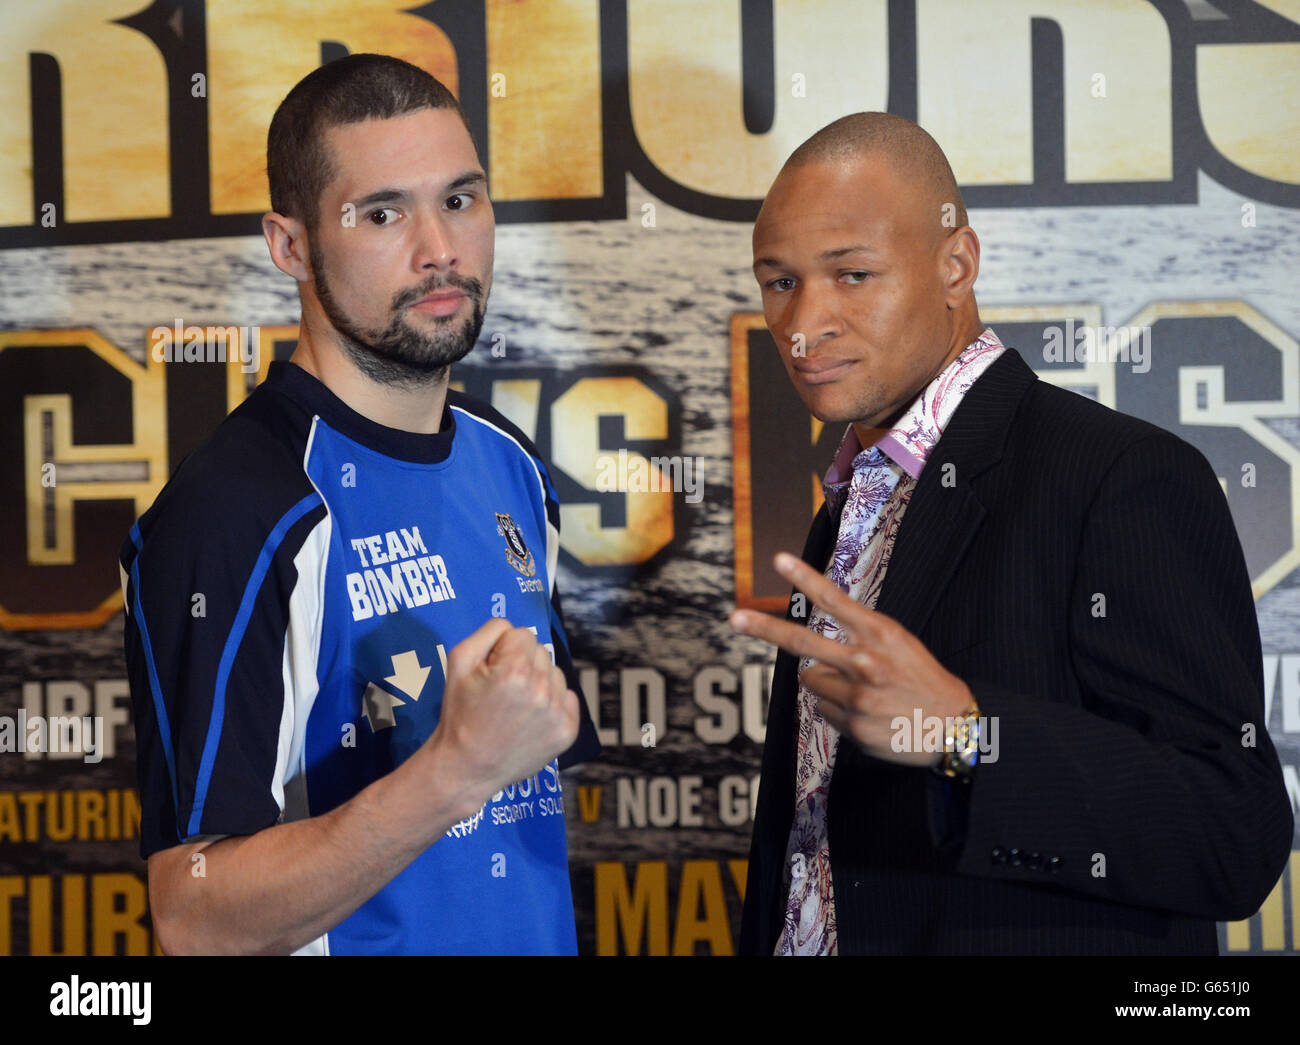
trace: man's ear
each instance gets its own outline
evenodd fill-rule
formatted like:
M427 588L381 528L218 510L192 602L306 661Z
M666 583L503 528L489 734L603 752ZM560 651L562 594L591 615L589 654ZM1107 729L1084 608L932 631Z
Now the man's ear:
M305 226L299 220L274 212L268 212L262 216L262 227L272 261L279 269L300 282L310 282L313 278L309 256L309 249Z
M980 258L980 245L974 230L968 226L963 226L952 233L944 243L942 262L945 293L945 302L949 309L955 308L973 293L973 287L978 275Z

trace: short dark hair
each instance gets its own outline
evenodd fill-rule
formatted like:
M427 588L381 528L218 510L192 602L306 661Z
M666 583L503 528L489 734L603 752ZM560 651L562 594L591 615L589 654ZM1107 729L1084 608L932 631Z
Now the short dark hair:
M453 110L458 114L473 142L473 134L457 99L443 84L423 69L391 56L364 53L345 56L320 67L299 81L278 106L269 127L267 143L267 171L272 211L303 221L310 232L317 228L321 195L336 173L324 138L327 129L373 118L386 119L427 108Z

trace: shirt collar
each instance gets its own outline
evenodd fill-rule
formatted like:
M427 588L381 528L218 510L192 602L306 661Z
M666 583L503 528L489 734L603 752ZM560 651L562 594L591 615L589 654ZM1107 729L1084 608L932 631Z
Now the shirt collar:
M415 433L384 426L353 410L319 379L292 362L276 360L271 362L265 385L286 395L338 432L368 448L386 456L413 463L438 464L450 455L457 426L450 406L451 396L445 401L439 431L435 433Z
M925 463L964 395L988 367L1005 349L994 331L987 328L935 377L891 428L871 447L863 448L853 426L849 426L823 482L825 497L833 513L838 514L848 490L848 485L855 470L880 466L890 460L914 479L918 478Z

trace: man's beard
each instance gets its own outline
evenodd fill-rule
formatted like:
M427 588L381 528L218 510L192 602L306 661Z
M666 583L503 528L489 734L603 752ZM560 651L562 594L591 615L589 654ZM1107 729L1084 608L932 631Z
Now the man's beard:
M358 369L373 381L383 384L416 386L437 382L444 377L449 366L466 356L476 344L484 319L481 280L450 272L443 276L433 276L420 286L397 292L390 305L391 320L383 330L366 329L354 324L341 309L329 288L324 272L323 258L312 245L311 260L317 296L326 315L339 335L339 340ZM431 331L417 329L405 320L406 308L432 293L450 288L462 291L471 303L472 313L457 329L451 317L430 317L438 323L438 329Z

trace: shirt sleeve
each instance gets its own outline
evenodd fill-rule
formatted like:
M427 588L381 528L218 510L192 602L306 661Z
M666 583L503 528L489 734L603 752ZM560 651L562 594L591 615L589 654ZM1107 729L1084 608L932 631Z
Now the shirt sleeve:
M126 613L124 643L137 737L137 769L140 791L142 857L204 835L249 835L278 822L285 802L281 783L292 727L292 700L286 684L285 651L292 599L298 579L294 558L306 538L327 515L318 494L287 484L228 483L198 467L183 470L132 529L121 554Z
M977 766L971 786L953 792L947 811L951 833L966 835L959 871L1014 881L1042 881L1092 898L1219 920L1246 918L1260 906L1284 865L1294 828L1278 760L1264 720L1260 642L1248 575L1226 502L1208 462L1192 448L1174 437L1158 436L1136 443L1116 460L1092 502L1078 553L1068 639L1070 659L1082 693L1081 707L978 681L969 683L983 714L1001 720L998 758Z

